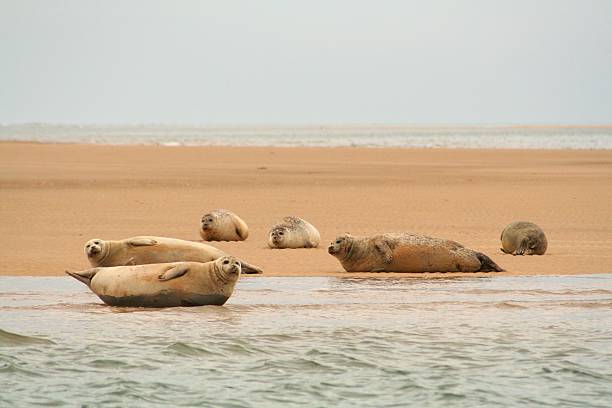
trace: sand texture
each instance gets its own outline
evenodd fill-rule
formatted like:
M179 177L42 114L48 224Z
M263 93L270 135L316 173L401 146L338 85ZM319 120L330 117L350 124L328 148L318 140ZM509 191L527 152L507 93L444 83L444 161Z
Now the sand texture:
M21 143L0 143L0 275L62 275L64 270L81 270L89 267L82 245L91 238L120 239L138 235L152 235L199 240L199 218L208 210L221 207L235 212L249 224L250 233L247 241L212 244L265 269L265 276L451 276L447 274L351 274L344 272L338 261L326 253L328 243L344 231L357 235L406 231L455 240L470 248L486 253L510 274L571 274L612 273L612 151L472 150L423 149L181 147L74 145ZM321 246L316 249L268 249L267 234L270 226L285 215L296 215L312 223L321 233ZM525 220L537 223L546 232L550 247L544 256L513 256L500 253L500 233L510 221Z

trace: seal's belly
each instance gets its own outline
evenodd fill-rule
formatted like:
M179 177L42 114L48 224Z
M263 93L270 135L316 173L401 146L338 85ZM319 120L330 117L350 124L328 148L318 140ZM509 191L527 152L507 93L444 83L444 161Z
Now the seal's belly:
M166 307L185 307L196 306L215 305L219 306L224 304L228 300L227 296L216 294L173 293L158 293L156 294L120 296L113 296L98 294L99 298L105 303L112 306L133 307L161 308Z

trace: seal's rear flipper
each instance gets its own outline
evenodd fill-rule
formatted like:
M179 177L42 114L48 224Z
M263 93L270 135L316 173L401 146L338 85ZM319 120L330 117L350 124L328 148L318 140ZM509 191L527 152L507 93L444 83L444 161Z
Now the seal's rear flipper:
M242 267L242 273L247 274L262 274L263 270L260 268L249 264L241 260L240 262Z
M93 278L98 271L98 268L95 268L87 270L78 272L73 272L65 271L65 273L74 278L82 282L88 286L89 287Z
M477 257L481 263L481 268L476 272L492 272L490 271L501 272L505 270L500 267L492 260L486 255L482 253L476 252Z

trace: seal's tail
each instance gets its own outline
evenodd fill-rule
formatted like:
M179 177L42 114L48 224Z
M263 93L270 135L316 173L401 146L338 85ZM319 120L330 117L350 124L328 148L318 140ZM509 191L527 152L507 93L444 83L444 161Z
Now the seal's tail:
M91 283L92 278L94 277L97 272L97 268L79 272L71 272L66 270L65 273L74 278L82 282L88 286L89 287Z
M262 274L263 270L260 268L256 266L247 263L241 260L240 261L242 268L242 273L247 274Z
M485 254L479 252L475 252L477 257L481 263L481 268L476 272L490 272L494 271L497 272L501 272L505 270L503 269L499 266Z

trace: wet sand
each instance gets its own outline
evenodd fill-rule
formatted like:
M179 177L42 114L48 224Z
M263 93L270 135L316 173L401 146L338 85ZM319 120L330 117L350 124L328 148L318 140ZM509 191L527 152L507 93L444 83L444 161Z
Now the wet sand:
M217 207L235 210L250 226L250 237L244 242L212 244L265 269L265 276L450 276L445 274L347 274L325 248L337 234L348 232L357 235L396 231L407 231L455 240L485 253L506 270L505 275L572 274L612 273L612 151L308 148L166 147L0 143L0 258L0 275L61 275L65 269L80 270L89 266L82 247L89 238L120 239L138 235L160 235L198 241L199 219L204 212ZM268 227L285 215L298 215L314 224L321 232L322 244L318 249L274 250L266 248ZM517 220L532 220L545 230L550 244L545 256L515 257L499 252L499 236L506 223Z

